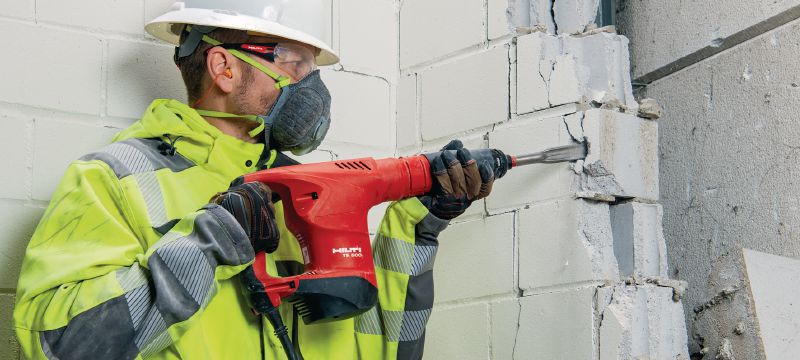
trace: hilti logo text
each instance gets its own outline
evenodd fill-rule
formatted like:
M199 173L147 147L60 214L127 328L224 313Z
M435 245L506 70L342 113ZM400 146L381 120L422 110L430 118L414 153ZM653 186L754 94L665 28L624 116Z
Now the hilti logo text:
M241 46L244 49L261 53L268 53L273 51L274 49L273 47L259 46L257 45L245 44Z
M346 254L361 253L362 249L359 247L354 247L352 248L336 248L332 249L334 255L335 254L339 253L342 254Z

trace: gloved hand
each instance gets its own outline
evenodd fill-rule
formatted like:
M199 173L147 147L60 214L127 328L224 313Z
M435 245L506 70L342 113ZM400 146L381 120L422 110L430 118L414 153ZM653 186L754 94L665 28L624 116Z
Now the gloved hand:
M275 209L272 200L272 191L268 186L262 183L245 183L231 187L227 191L216 194L210 201L219 205L232 214L248 235L255 252L264 251L268 253L274 252L278 247L280 235L275 218Z
M434 216L444 220L450 220L462 214L474 201L488 196L491 191L494 179L494 173L490 164L478 164L460 140L453 140L442 149L442 154L431 162L431 170L434 181L434 186L431 192L420 197L421 202L427 207ZM455 155L445 150L456 150Z

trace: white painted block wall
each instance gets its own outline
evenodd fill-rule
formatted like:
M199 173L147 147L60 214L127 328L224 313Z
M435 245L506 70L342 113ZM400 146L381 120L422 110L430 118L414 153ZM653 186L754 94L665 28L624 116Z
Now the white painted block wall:
M402 0L331 0L331 43L341 54L341 64L322 70L334 97L332 130L320 149L304 158L309 162L366 156L381 157L436 150L453 138L461 138L469 148L495 147L510 153L532 152L587 136L592 143L592 153L586 163L522 167L497 182L492 197L475 204L443 234L435 272L437 300L428 330L426 359L524 359L547 358L601 359L600 346L617 348L620 358L645 355L655 358L680 358L686 335L681 322L641 322L631 314L644 313L646 318L671 319L659 308L643 307L610 290L623 285L615 255L611 216L618 197L651 203L658 199L656 144L651 137L658 124L635 117L637 105L630 94L626 38L592 30L592 1L567 0L551 18L551 1L527 0ZM26 0L0 7L0 31L10 35L5 46L13 56L4 58L0 67L6 86L0 87L0 123L4 171L0 176L0 341L13 345L0 347L0 359L19 357L9 323L18 269L28 239L68 161L106 143L113 133L134 122L152 98L164 97L184 98L179 75L171 61L172 49L143 34L142 25L168 8L173 0L131 0L118 7L101 0L84 1ZM678 353L665 357L659 346L620 330L631 324L661 328L665 343L677 343ZM625 290L631 293L668 302L669 289L643 282ZM618 327L602 320L605 309L613 307ZM373 228L385 207L379 207L369 216ZM582 9L579 17L570 17L570 8ZM570 23L554 34L557 21ZM658 235L637 242L664 241Z

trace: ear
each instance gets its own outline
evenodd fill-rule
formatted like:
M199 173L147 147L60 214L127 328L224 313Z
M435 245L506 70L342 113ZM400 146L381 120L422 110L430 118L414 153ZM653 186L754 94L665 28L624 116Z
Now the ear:
M233 91L234 87L234 79L238 72L237 63L229 52L220 47L214 47L209 49L207 57L207 72L211 80L223 93L227 94Z

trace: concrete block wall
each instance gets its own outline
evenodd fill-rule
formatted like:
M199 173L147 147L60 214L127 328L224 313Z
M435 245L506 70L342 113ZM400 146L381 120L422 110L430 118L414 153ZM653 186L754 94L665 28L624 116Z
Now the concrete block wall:
M471 148L495 147L511 153L533 152L586 137L593 146L588 160L571 164L537 165L518 169L497 182L493 196L475 204L443 234L436 268L437 300L428 330L426 359L633 358L685 358L685 331L675 319L675 291L659 269L663 263L659 225L657 172L655 167L657 123L635 116L638 105L631 94L626 38L594 25L595 0L485 0L451 1L331 0L331 44L341 53L342 63L321 71L334 96L333 128L319 150L301 159L306 162L365 156L382 157L436 150L453 138L460 138ZM68 161L107 142L113 133L135 121L148 102L157 97L185 98L177 71L170 62L172 48L144 34L142 25L168 8L172 0L135 0L117 8L100 1L78 2L20 1L0 9L0 30L25 36L9 38L10 53L26 55L4 59L5 79L14 86L0 88L0 126L5 134L0 146L8 155L3 163L15 172L0 174L0 270L0 340L12 346L0 347L0 359L19 356L10 329L10 314L19 263L29 237ZM630 257L634 276L624 275L618 257ZM369 217L373 228L384 208L378 207ZM637 334L645 328L658 338L644 338ZM64 56L53 62L51 49Z
M697 327L693 309L713 301L716 294L710 282L714 275L714 264L724 258L737 257L739 247L793 259L800 257L800 216L796 210L799 197L796 142L798 130L795 122L800 76L795 54L800 50L800 1L727 0L711 2L644 1L618 1L618 30L630 38L633 76L638 98L654 98L663 106L663 115L659 121L659 179L670 275L689 284L684 301L688 330ZM707 346L698 338L690 337L690 352L699 357L714 358L719 344ZM708 321L729 311L740 311L733 316L747 317L748 313L740 307L732 307L724 311L708 311L704 316ZM726 335L732 348L743 348L739 337ZM769 285L782 290L788 285L770 280ZM759 359L764 357L749 354L743 358ZM706 346L711 352L701 353Z
M143 25L170 8L173 0L87 1L24 0L4 2L0 9L0 31L7 35L4 59L0 61L4 86L0 87L0 152L3 156L0 178L0 359L15 359L20 356L11 324L15 290L21 261L29 239L67 165L80 156L107 143L116 132L136 121L154 98L175 98L185 101L185 93L179 73L172 62L173 48L145 34ZM333 0L329 3L331 16L330 41L341 54L341 64L323 69L323 77L334 95L332 131L319 150L300 159L307 162L368 156L387 157L395 154L395 112L399 77L399 4L389 0ZM374 230L386 206L379 206L370 213L370 227Z
M492 195L472 208L442 233L434 273L437 289L436 302L427 332L426 359L688 359L686 330L680 298L683 284L668 280L659 200L657 122L637 116L639 106L632 93L628 59L628 40L608 28L599 28L593 23L597 13L597 1L462 1L457 3L405 0L400 3L400 69L397 94L397 149L399 156L436 150L453 138L461 138L469 148L497 148L511 154L533 152L587 138L592 147L588 159L572 164L536 165L515 169L495 183Z

